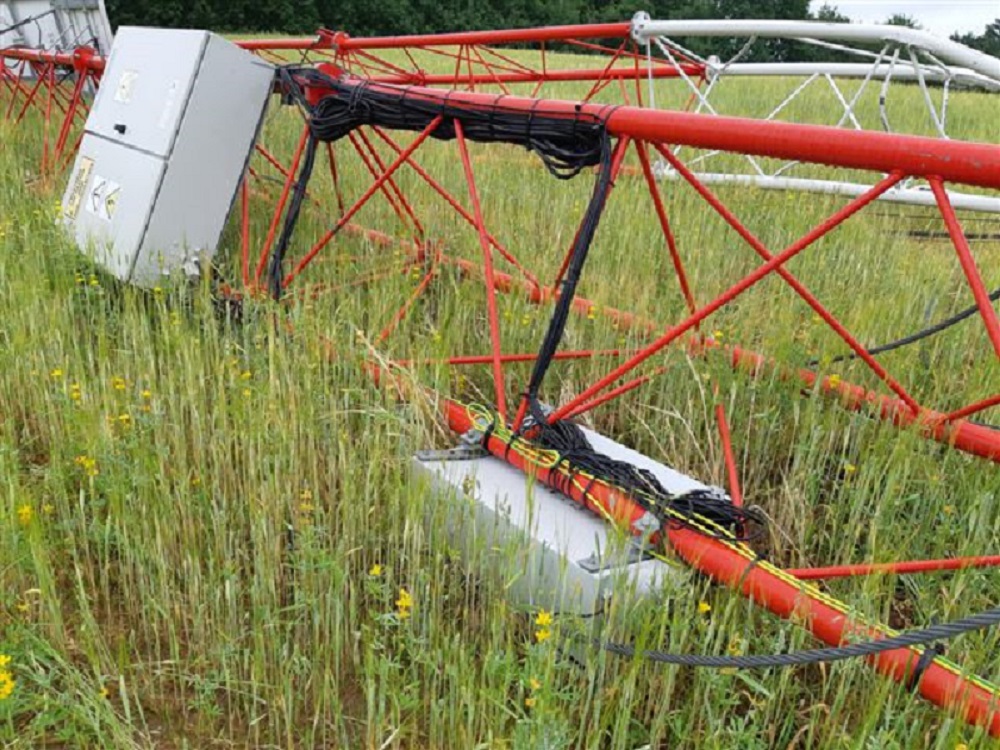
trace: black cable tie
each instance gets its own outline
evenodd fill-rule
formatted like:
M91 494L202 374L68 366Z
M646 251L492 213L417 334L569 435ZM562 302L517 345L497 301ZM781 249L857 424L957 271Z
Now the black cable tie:
M909 676L906 683L906 688L912 692L917 692L921 678L926 671L931 665L936 657L943 655L945 650L943 644L939 643L935 643L924 648L912 672Z
M481 443L482 447L488 451L489 449L489 441L494 431L495 431L497 422L496 417L494 417L484 431Z

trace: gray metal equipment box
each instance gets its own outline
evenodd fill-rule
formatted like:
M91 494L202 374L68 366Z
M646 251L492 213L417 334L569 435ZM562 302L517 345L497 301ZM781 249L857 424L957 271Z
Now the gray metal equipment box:
M495 568L504 580L504 589L513 603L577 615L595 616L601 613L611 595L628 601L647 595L671 596L689 580L685 572L643 552L642 546L622 538L608 523L575 502L528 478L525 474L493 456L459 460L441 458L428 451L413 458L412 467L416 476L426 481L447 506L434 525L449 537L449 542L467 553L486 550L495 554ZM706 488L703 484L591 430L583 429L594 450L651 471L669 491L677 493Z
M81 249L120 279L148 288L177 271L196 276L203 260L213 257L253 147L273 83L273 67L218 36L205 31L123 27L118 30L103 81L86 124L85 133L63 201L63 216Z

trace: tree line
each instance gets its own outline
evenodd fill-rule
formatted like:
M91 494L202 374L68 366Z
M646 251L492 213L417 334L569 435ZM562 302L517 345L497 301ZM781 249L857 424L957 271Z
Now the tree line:
M657 19L720 19L724 18L805 19L844 22L850 20L826 4L815 13L809 10L809 0L646 0L638 4L633 0L419 0L383 0L377 4L369 0L105 0L112 24L213 29L224 32L309 34L322 27L346 31L353 36L430 33L449 31L622 21L629 20L636 10L644 9ZM968 34L951 38L1000 57L1000 18L979 35ZM782 41L755 45L753 60L786 60L792 48ZM719 40L704 41L691 40L696 51L719 54L723 59L740 47L736 41L720 47ZM916 26L912 19L902 14L886 19L888 23ZM795 48L799 59L806 50Z

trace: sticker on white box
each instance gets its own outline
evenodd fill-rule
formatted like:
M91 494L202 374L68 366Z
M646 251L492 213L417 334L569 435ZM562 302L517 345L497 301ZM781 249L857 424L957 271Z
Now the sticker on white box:
M93 159L81 156L79 160L76 174L74 180L72 189L64 207L64 214L70 219L75 220L78 214L84 195L86 188L94 163Z
M85 206L87 211L101 219L109 221L113 218L120 197L121 187L118 183L98 175L94 179L92 187L85 201Z
M120 103L127 104L131 102L134 88L139 75L137 71L133 70L125 70L122 74L119 80L114 96L114 100Z

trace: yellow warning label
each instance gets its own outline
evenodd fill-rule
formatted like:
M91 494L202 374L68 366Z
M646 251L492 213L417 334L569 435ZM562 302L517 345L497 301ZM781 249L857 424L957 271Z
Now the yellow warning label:
M75 220L85 193L86 187L93 169L94 161L87 157L81 157L79 161L77 170L71 190L64 207L64 213L70 220Z

